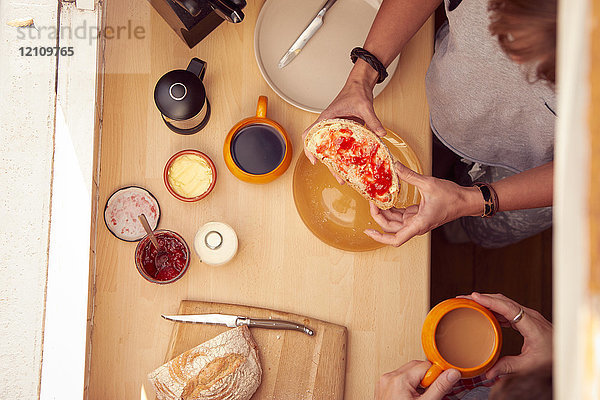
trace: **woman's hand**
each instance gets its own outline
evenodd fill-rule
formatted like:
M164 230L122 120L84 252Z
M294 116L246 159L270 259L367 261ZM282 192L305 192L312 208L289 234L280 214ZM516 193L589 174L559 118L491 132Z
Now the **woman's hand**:
M397 400L401 399L440 400L449 392L461 376L459 371L453 369L447 370L442 373L438 377L426 391L421 396L416 390L425 374L431 365L431 363L424 361L411 361L398 369L383 375L375 387L375 400Z
M382 228L386 234L372 229L365 230L365 234L379 242L396 246L400 246L413 237L424 234L441 225L466 215L480 215L483 207L483 201L478 188L459 186L453 182L419 174L406 167L397 161L394 166L400 180L417 187L421 195L421 201L419 205L415 205L402 209L394 208L387 210L380 210L371 202L370 209L372 217Z
M356 120L366 123L368 128L380 136L384 136L387 132L376 115L373 106L373 90L377 77L377 73L367 64L360 59L353 69L346 83L338 95L327 108L323 111L315 122L304 131L302 136L303 142L308 132L313 125L325 119L336 118L344 118ZM307 158L314 164L317 160L311 153L304 149Z
M459 296L465 298L469 298L494 312L498 320L503 327L511 327L519 332L525 339L519 356L504 356L486 373L486 379L492 379L500 375L523 372L552 362L552 343L553 331L552 324L548 321L537 311L524 307L501 294L480 294L475 292L468 296ZM525 311L521 320L515 323L511 322L519 312L521 308Z
M326 108L318 118L317 122L324 119L343 117L358 120L365 123L367 127L379 136L383 136L387 133L385 129L375 113L373 103L373 86L366 82L352 80L354 81L348 81L340 92L330 105Z

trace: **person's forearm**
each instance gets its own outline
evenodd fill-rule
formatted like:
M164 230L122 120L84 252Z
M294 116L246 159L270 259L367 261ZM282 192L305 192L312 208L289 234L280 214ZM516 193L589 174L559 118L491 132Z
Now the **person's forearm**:
M552 206L553 201L553 161L543 165L511 176L494 183L493 186L498 195L500 206L499 211L504 211Z
M363 47L374 55L387 67L396 57L407 43L421 27L442 1L440 0L384 0L373 23Z
M553 204L553 161L543 165L511 176L491 184L498 194L499 208L497 211L508 211L522 209L528 209L549 206ZM481 194L477 188L465 188L463 215L470 215L474 216L481 215L483 207L483 202Z
M441 2L441 0L384 0L374 21L363 47L378 58L386 67L395 59L405 45L420 28ZM349 79L368 83L374 86L378 75L367 63L358 59L350 75Z

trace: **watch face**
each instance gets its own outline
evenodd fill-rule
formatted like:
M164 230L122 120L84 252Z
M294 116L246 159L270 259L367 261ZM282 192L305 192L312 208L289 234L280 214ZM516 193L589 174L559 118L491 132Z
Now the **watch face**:
M484 202L484 207L482 217L491 217L497 212L498 198L496 193L492 186L486 183L477 182L472 185L479 189L482 195Z

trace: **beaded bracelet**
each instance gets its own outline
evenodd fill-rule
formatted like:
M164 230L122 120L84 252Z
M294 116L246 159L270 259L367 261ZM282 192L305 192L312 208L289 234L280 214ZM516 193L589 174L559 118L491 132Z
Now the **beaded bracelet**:
M476 182L472 185L479 189L482 194L484 201L484 205L483 212L481 216L483 218L488 218L493 216L498 211L499 207L499 203L498 196L494 188L490 184L482 182Z
M356 47L351 51L350 56L352 62L355 63L359 57L360 58L369 64L374 70L378 72L378 79L376 83L381 83L387 78L388 74L385 67L381 61L376 57L368 51L360 47Z

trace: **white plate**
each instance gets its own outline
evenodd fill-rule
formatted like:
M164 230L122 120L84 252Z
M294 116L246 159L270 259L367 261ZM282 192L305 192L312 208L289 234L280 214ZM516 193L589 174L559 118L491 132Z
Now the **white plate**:
M326 13L323 25L310 40L298 56L282 69L278 68L278 62L324 4L325 0L267 0L260 12L255 29L254 42L255 56L262 75L271 88L282 98L289 103L301 109L316 113L322 112L331 102L342 88L353 65L349 56L352 49L363 45L379 6L379 0L338 0ZM389 77L382 83L375 86L374 96L378 95L385 87L395 72L398 62L397 57L388 68Z

